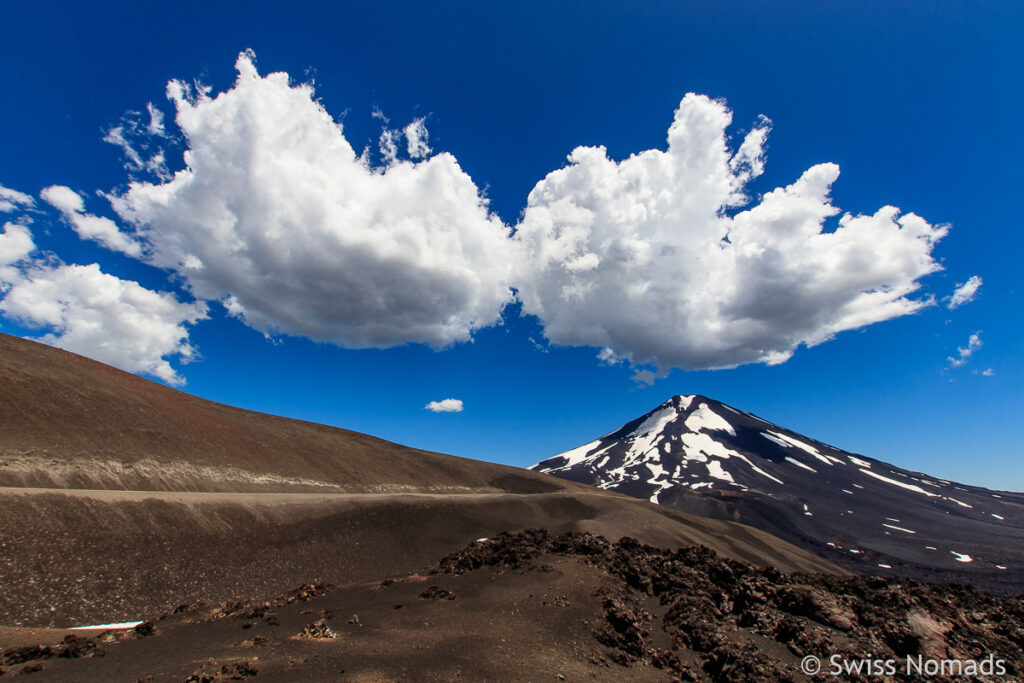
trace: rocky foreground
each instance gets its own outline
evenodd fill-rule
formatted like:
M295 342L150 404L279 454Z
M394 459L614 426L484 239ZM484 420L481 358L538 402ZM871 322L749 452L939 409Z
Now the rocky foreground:
M271 600L246 600L218 605L187 604L129 631L77 634L51 631L47 642L15 642L4 647L0 665L3 674L32 673L35 680L125 681L514 680L679 680L686 681L921 680L924 676L907 672L905 661L1001 662L1001 675L944 675L941 680L1024 680L1024 603L1020 597L997 597L963 586L932 586L905 579L786 573L725 558L700 545L665 551L625 538L615 543L587 533L552 535L540 529L480 540L440 560L429 572L341 587L314 582ZM801 661L810 654L820 658L823 672L812 678L801 672ZM870 660L858 673L830 675L833 655L849 667ZM894 661L892 674L878 668L884 660Z

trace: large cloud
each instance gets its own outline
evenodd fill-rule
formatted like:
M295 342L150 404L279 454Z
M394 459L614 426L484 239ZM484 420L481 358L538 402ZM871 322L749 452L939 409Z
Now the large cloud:
M197 298L222 300L230 311L266 334L285 332L351 347L384 347L419 341L438 347L470 339L474 330L494 324L513 295L510 288L518 260L506 226L490 213L475 184L450 154L441 153L419 161L388 159L384 168L373 168L365 155L357 155L334 120L314 98L311 85L290 85L287 73L259 76L249 52L237 59L238 76L233 88L215 97L173 81L167 90L176 108L175 120L186 140L185 167L166 183L133 182L122 196L112 198L115 209L147 241L149 262L179 273ZM429 153L421 120L405 129L410 157ZM398 131L387 131L391 148L397 150Z
M517 283L525 312L539 316L549 339L555 344L603 347L602 359L622 359L659 368L722 368L757 362L774 364L786 361L800 344L815 345L847 330L912 313L931 303L931 299L912 299L920 278L940 268L930 253L947 229L887 205L871 215L842 215L834 231L826 230L825 221L841 212L830 203L829 191L839 174L838 165L822 164L810 168L792 185L769 192L747 209L746 185L762 172L768 121L762 120L732 153L725 137L732 115L723 103L690 93L682 101L668 132L668 151L647 150L619 162L609 159L604 148L578 147L569 157L569 165L546 176L532 191L516 236L527 252L527 267Z
M123 280L101 271L98 265L68 265L40 259L34 261L27 258L35 247L27 226L8 222L0 239L0 313L29 326L51 330L38 340L129 370L149 374L173 385L184 385L184 380L167 359L176 356L186 363L194 356L194 349L188 342L188 325L206 317L205 303L181 303L172 294L152 291L133 281Z

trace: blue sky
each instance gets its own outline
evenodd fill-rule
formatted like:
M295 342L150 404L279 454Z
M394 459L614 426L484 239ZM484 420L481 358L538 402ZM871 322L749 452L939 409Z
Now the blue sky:
M0 331L40 338L164 380L212 400L350 428L422 448L524 466L599 436L677 393L703 393L834 445L943 477L999 488L1024 489L1020 296L1021 64L1015 41L1024 27L1024 8L1011 2L735 3L294 3L227 2L143 7L138 4L23 3L3 8L0 185L8 189ZM423 406L449 397L463 401L462 412L433 413ZM980 281L963 305L949 308L957 286Z

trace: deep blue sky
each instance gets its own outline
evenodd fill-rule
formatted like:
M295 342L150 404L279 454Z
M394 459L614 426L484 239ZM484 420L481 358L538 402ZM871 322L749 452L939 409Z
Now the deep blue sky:
M739 2L297 3L234 2L177 4L45 2L7 4L0 12L0 74L5 90L0 111L0 185L33 195L50 185L65 185L85 195L88 212L118 218L95 192L124 191L128 178L117 149L101 138L127 112L155 104L174 119L163 92L169 79L202 80L217 93L232 87L238 52L251 47L261 74L286 70L295 82L312 80L322 106L340 122L353 148L377 144L379 110L398 126L424 116L434 152L450 152L490 200L490 208L509 226L518 222L531 189L578 145L605 145L612 160L665 145L666 130L683 95L690 91L724 99L734 114L732 134L741 135L763 114L772 120L764 174L750 187L755 194L791 183L813 164L834 161L843 171L832 192L835 205L856 215L891 204L952 228L932 253L945 269L924 278L917 296L931 294L940 302L916 314L845 332L774 367L754 364L721 371L673 371L650 386L633 383L630 367L600 365L593 347L533 347L543 334L537 319L506 309L503 325L479 330L472 341L439 352L418 344L384 350L349 350L285 334L273 342L212 304L210 318L189 328L201 360L179 367L188 392L229 404L346 427L430 450L525 466L600 436L678 393L703 393L834 445L934 475L997 488L1024 489L1021 309L1019 255L1024 244L1020 215L1024 137L1020 131L1023 73L1017 40L1024 32L1024 6L1016 2L814 2L764 4ZM181 288L166 272L78 239L53 211L41 212L31 226L36 243L69 263L99 263L104 271L160 291ZM940 301L975 274L985 281L974 301L950 311ZM974 332L983 343L961 368L947 362ZM428 400L461 398L464 412L435 414L422 409ZM38 337L42 332L5 319L0 330ZM182 168L181 142L166 149L171 170Z

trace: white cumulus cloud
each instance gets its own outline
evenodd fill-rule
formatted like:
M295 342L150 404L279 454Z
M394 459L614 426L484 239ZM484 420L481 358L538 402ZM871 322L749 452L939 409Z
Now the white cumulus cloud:
M691 93L682 100L669 129L667 150L648 149L617 162L601 147L578 147L569 156L569 165L548 175L533 188L515 239L526 249L526 267L517 282L525 313L539 316L549 340L556 344L600 347L605 355L659 368L725 368L747 363L782 363L800 346L820 344L841 332L912 313L934 302L929 298L911 298L922 277L940 268L930 253L947 229L887 205L869 215L842 214L834 231L824 223L841 212L830 201L830 188L839 176L838 165L827 163L812 167L791 185L773 190L754 202L747 194L747 184L762 173L769 121L761 119L733 153L725 133L733 118L724 103Z
M111 198L115 209L146 240L148 262L177 272L197 298L223 301L228 310L265 334L288 333L355 348L386 347L419 341L437 348L469 340L475 330L494 324L512 297L511 287L518 260L506 226L490 213L477 187L451 154L441 153L419 160L397 158L397 139L382 140L388 164L375 169L364 155L357 155L338 124L315 99L312 85L291 85L287 73L258 74L251 53L242 53L236 63L238 77L232 89L214 96L176 81L169 84L167 92L176 109L175 122L186 140L185 167L166 183L133 182L124 194ZM422 121L405 130L410 158L429 153Z
M202 302L182 303L171 294L149 290L136 282L121 279L101 271L99 265L66 265L52 259L29 259L36 246L26 225L7 223L0 237L0 314L30 327L48 330L38 341L60 347L130 371L151 375L173 385L184 385L184 378L173 368L168 359L175 356L183 362L191 360L196 352L188 341L188 326L206 317L206 305Z
M452 398L447 398L439 401L432 401L424 406L425 409L436 413L443 412L463 412L463 400Z
M976 275L970 277L966 282L957 285L953 293L949 298L947 306L950 311L974 300L983 282L981 277Z
M173 385L184 385L184 379L170 364L166 357L175 356L186 362L194 356L194 349L188 342L188 331L185 326L206 317L204 303L181 303L171 294L152 291L133 281L124 280L102 272L97 264L84 265L55 265L29 268L23 276L10 283L0 306L4 315L30 326L52 329L38 340L130 371L148 374Z
M960 367L966 364L975 351L980 348L983 344L980 338L980 331L970 335L967 346L963 347L957 347L958 355L947 358L951 367Z
M67 186L54 185L43 189L40 194L41 198L59 211L81 238L95 241L112 250L121 252L134 257L141 256L141 246L133 237L122 232L114 222L106 217L96 216L85 212L83 198Z

